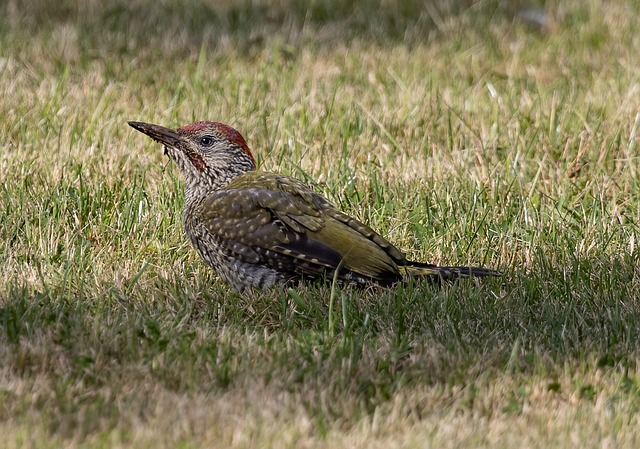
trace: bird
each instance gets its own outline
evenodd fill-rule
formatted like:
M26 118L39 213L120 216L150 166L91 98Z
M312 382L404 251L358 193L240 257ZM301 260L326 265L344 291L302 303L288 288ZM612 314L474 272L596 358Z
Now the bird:
M339 281L360 286L377 285L389 287L412 278L425 278L438 281L467 277L501 276L500 272L489 268L445 266L409 261L401 251L367 225L339 210L324 197L296 178L281 174L257 170L255 159L243 136L230 126L215 121L200 121L174 129L144 122L128 121L131 127L164 145L164 153L178 166L185 183L184 229L190 241L205 262L212 267L221 279L239 292L263 290L279 285L290 285L309 280Z

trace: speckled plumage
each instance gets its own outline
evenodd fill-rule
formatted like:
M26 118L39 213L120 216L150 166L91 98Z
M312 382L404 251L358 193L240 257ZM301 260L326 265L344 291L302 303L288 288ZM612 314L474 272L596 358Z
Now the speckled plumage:
M339 279L358 284L376 283L385 286L401 281L408 275L439 278L453 278L461 276L494 276L500 273L489 269L465 267L439 267L434 265L408 261L400 251L369 227L339 211L325 199L298 180L284 175L255 171L255 161L243 137L234 129L218 122L198 122L175 130L139 122L128 122L131 126L165 145L165 153L176 162L186 181L184 225L187 235L205 261L214 268L220 277L239 291L252 287L263 288L303 279Z

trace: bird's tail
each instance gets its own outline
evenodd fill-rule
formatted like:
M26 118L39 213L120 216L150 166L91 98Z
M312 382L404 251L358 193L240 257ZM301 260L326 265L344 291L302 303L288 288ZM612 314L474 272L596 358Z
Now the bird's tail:
M431 264L416 262L409 262L409 264L401 267L405 274L416 277L428 277L436 279L450 280L460 278L477 277L502 276L501 272L492 269L477 267L451 267L439 266Z

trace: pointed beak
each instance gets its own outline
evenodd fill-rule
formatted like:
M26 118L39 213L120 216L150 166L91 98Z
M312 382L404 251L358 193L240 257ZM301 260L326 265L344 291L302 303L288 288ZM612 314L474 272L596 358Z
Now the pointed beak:
M174 130L157 125L142 122L130 121L127 123L136 130L169 147L176 147L179 142L183 140L181 136Z

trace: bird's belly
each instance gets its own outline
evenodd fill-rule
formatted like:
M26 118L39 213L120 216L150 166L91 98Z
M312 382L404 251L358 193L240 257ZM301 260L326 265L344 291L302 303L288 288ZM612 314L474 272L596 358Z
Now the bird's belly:
M267 267L245 263L232 258L227 258L218 267L214 267L221 279L228 283L241 293L248 288L253 288L266 289L271 287L276 284L283 283L284 279L277 271Z
M230 255L226 254L219 243L212 239L206 239L206 245L203 239L192 238L191 241L205 262L213 268L221 279L240 292L244 291L248 288L253 288L266 289L271 287L276 284L280 284L287 281L282 274L274 269L261 265L244 262Z

